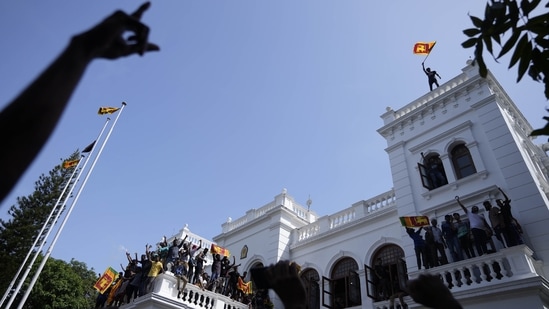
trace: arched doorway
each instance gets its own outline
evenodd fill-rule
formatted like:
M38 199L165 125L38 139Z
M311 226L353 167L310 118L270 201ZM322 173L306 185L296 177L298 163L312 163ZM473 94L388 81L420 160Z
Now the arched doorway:
M256 273L253 269L263 269L264 267L263 263L259 262L254 262L250 268L251 279L253 283L252 286L252 296L250 301L251 305L251 308L258 309L264 309L269 308L269 304L272 305L272 302L269 296L269 292L268 288L259 288L259 286L264 286L266 285L264 276L256 277L258 273ZM260 270L259 275L265 272L261 271Z

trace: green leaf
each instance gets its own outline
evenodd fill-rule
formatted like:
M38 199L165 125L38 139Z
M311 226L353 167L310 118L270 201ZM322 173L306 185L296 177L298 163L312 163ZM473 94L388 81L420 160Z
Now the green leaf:
M508 21L495 27L494 32L500 34L500 35L505 33L513 27L514 25L512 22Z
M528 75L535 81L539 81L540 79L540 74L538 70L538 68L540 68L544 66L544 60L541 55L541 53L539 49L536 48L532 50L531 64L532 63L529 67L528 71Z
M539 81L539 74L538 72L535 64L533 64L529 67L528 74L534 81Z
M474 16L470 16L471 19L474 26L478 28L481 28L483 24L483 20L479 18Z
M488 36L483 36L483 40L485 45L488 52L493 55L492 44L492 38Z
M509 11L509 13L507 17L516 22L517 21L520 19L520 11L518 7L517 1L510 1L508 5Z
M541 27L545 27L546 30L547 28L546 26L549 21L549 13L545 13L545 14L537 16L534 17L529 19L525 26L527 27L527 29L531 31L533 29L537 27L535 26Z
M513 32L512 36L509 39L503 46L502 49L497 57L498 59L507 53L515 45L520 36L521 32Z
M530 64L530 62L532 58L532 46L531 42L528 41L527 45L523 48L523 51L520 60L518 68L518 72L517 83L521 80L523 76L526 72Z
M480 31L482 30L475 28L469 28L471 29L467 29L462 32L469 37L473 37L482 32Z
M532 11L538 6L541 1L542 0L534 0L530 2L531 1L526 0L522 0L520 5L524 16L528 16L528 14Z
M491 38L499 45L501 45L500 35L494 32L494 34L492 34Z
M523 51L528 42L528 35L527 33L523 35L517 44L517 45L513 54L510 61L509 68L513 67L520 58Z
M465 48L469 48L475 46L476 44L479 40L478 38L471 38L466 41L462 43L462 47Z

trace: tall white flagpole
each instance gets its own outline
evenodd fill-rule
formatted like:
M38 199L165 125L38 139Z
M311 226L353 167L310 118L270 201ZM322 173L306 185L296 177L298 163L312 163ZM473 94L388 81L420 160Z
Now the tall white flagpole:
M5 309L9 309L19 292L23 284L31 270L35 262L47 240L50 234L53 229L55 222L57 222L65 207L67 202L78 182L93 152L93 147L83 164L77 177L73 183L73 185L67 195L59 209L53 223L48 230L46 234L43 238L39 248L35 252L35 254L32 260L27 267L26 271L20 280L18 285L12 295ZM103 134L105 130L110 119L107 119L105 123L96 140L100 138ZM44 225L37 239L38 240L54 212L55 207ZM22 265L21 270L26 262L26 260L36 245L36 240L34 245L30 248L29 253L26 258ZM80 166L80 161L71 176L71 180L74 175ZM19 270L16 276L18 277L20 272ZM8 293L11 287L5 292ZM64 195L62 193L59 199Z
M99 151L86 175L86 176L75 197L55 236L53 240L30 283L17 308L18 309L22 309L44 266L46 262L50 256L53 249L73 209L77 202L82 191L86 184L88 179L96 164L117 122L117 121L127 103L122 102L122 106L118 112L118 114L99 150Z

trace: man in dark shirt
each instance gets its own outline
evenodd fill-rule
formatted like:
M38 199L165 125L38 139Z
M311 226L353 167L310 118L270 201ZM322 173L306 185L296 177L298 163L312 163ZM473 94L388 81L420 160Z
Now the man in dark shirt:
M431 92L433 89L433 85L434 83L437 87L438 89L439 85L438 82L436 78L438 75L438 78L441 78L439 74L435 71L433 70L432 72L430 68L426 68L425 69L424 64L422 61L422 66L424 73L428 76L428 80L430 89Z

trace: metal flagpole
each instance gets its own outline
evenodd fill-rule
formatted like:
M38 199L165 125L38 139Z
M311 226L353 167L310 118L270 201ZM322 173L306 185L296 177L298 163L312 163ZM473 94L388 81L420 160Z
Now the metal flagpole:
M69 208L69 209L53 239L51 244L46 253L30 283L17 308L18 309L22 309L39 276L55 245L72 211L78 200L78 199L90 176L105 146L105 145L109 138L126 104L127 103L123 102L117 116L100 148L98 153L93 161L91 166L87 173L85 178Z
M44 246L50 233L53 229L53 224L44 237L40 246L36 251L34 256L32 260L29 264L27 268L18 285L12 295L5 309L9 309L15 299L28 275L32 269L32 267ZM66 205L68 198L72 193L82 174L91 156L93 149L92 149L89 154L86 158L80 172L75 180L73 185L67 195L67 198L63 202L53 222L57 222L62 212ZM110 119L108 118L98 136L98 140L102 136L105 130ZM73 176L77 170L80 164L80 161L73 173ZM30 254L35 245L30 249L29 254ZM46 223L40 233L43 231L47 223ZM27 262L25 261L22 266ZM20 274L18 272L17 276ZM52 212L53 215L53 209Z
M40 239L42 239L40 246L43 246L47 237L47 236L43 238L41 237L43 233L55 212L57 208L62 208L63 206L59 207L59 204L65 193L67 189L72 183L74 188L75 182L71 182L78 169L79 162L77 166L74 170L63 189L59 197L45 222L29 250L27 254L17 272L10 283L0 302L0 307L2 306L8 295L11 290L29 258L37 244ZM13 293L11 298L15 298L19 290L17 287L14 293ZM21 281L22 281L26 278L24 275ZM6 306L7 309L11 304L11 303ZM68 193L67 196L71 196ZM37 251L42 250L38 249ZM30 265L32 265L32 261Z

